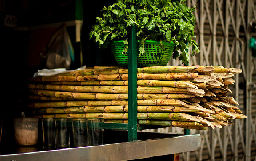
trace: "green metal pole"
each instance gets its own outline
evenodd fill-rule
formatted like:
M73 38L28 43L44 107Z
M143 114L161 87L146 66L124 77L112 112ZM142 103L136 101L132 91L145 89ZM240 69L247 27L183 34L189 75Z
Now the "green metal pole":
M134 26L132 26L130 35L129 39L128 50L128 109L128 141L133 141L137 140L137 48L136 31L136 27Z
M190 129L184 129L184 135L190 135ZM188 66L190 61L189 59L188 62L183 65ZM186 49L187 51L188 53L188 49ZM190 60L190 57L189 58Z
M75 20L83 20L83 0L76 0L75 3Z

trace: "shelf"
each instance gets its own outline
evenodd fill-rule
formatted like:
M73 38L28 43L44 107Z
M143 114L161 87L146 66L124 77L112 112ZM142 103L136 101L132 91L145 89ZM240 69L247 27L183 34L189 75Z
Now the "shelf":
M143 133L138 133L138 138L146 138L149 140L141 140L133 142L124 142L120 143L106 144L98 146L93 146L74 148L69 148L57 150L43 151L38 151L26 153L18 154L0 155L1 161L8 161L13 160L20 161L18 160L27 161L31 161L35 160L39 161L52 160L60 160L64 161L77 160L75 161L90 160L110 161L129 160L147 158L155 156L159 156L171 154L176 154L184 152L193 151L197 150L200 146L201 142L200 134L194 135L190 135L180 136L168 134L152 133ZM153 136L160 139L149 139Z

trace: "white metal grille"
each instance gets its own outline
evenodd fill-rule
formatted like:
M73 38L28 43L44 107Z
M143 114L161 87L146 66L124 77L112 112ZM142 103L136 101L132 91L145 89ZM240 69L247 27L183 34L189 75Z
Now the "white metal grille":
M231 126L220 129L210 129L207 131L192 131L192 133L200 133L202 137L202 141L201 148L197 151L183 154L180 160L219 160L223 161L230 160L255 160L256 150L256 92L255 88L251 88L250 84L256 83L256 58L252 58L251 50L248 46L248 42L252 35L256 36L256 33L251 33L249 24L256 19L256 0L187 0L187 4L196 8L195 13L196 22L195 31L197 37L197 41L200 47L200 53L190 59L190 65L222 65L226 67L235 67L243 69L243 74L235 77L236 85L234 86L233 95L240 103L240 107L248 117L248 119L242 120L236 120ZM176 60L171 60L170 65L177 65L181 63Z

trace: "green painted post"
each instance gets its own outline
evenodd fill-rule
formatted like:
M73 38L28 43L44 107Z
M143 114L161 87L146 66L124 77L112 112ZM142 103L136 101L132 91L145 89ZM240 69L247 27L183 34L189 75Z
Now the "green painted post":
M184 135L190 135L190 129L184 129ZM187 66L189 65L189 59L188 62L183 65ZM187 51L188 53L188 49L186 49ZM189 56L189 58L190 58L190 57Z
M82 20L83 18L83 0L76 0L75 3L75 20Z
M128 50L128 141L133 141L137 140L137 48L136 31L136 27L134 26L132 26L130 35L129 39Z

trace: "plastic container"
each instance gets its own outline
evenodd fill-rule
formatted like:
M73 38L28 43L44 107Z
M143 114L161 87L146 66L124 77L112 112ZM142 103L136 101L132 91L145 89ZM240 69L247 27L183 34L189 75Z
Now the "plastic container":
M138 66L142 67L147 66L151 66L166 65L170 59L172 55L174 47L174 43L172 42L170 43L166 42L154 41L150 40L146 40L144 45L145 53L140 56L137 57L137 60ZM112 47L112 51L115 58L115 59L120 66L127 66L128 64L128 52L124 52L125 50L125 45L123 40L119 41L114 41Z
M16 118L14 121L14 130L16 142L20 145L25 146L29 146L36 145L38 140L38 118Z

